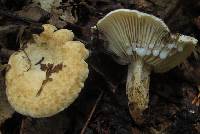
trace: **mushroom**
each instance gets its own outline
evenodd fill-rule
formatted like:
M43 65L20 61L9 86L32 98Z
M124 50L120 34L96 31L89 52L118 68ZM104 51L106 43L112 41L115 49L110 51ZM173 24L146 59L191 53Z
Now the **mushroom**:
M148 107L149 99L149 86L150 78L149 76L152 70L157 73L162 73L167 71L173 68L182 62L191 54L197 43L196 39L192 37L178 34L171 34L169 29L163 21L155 16L140 12L136 10L122 9L118 9L109 13L103 18L97 22L96 28L108 42L108 45L106 46L106 50L113 54L116 61L121 64L128 64L128 71L126 89L126 93L128 97L129 103L129 109L132 116L136 122L141 123L143 120L142 116L142 112Z
M13 108L18 112L25 115L37 118L44 117L48 117L53 115L63 110L69 106L78 96L80 92L83 87L89 71L87 63L84 60L88 57L89 53L88 51L82 43L78 41L73 41L74 34L70 30L64 29L57 30L56 27L49 24L44 24L44 31L39 35L33 35L33 38L27 42L25 49L12 54L10 58L8 63L10 67L6 74L6 85L7 87L6 92L8 100Z

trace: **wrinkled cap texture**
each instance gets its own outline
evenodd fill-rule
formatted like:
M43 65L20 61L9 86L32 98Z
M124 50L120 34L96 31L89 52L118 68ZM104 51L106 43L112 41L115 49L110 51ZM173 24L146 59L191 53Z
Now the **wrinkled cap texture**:
M165 72L169 70L182 62L191 54L197 43L197 41L195 38L178 34L175 35L171 34L169 29L163 21L155 16L140 12L136 10L123 9L119 9L109 13L97 23L97 28L108 41L109 43L107 47L107 50L113 53L117 58L116 60L122 64L128 64L139 58L142 58L146 64L150 65L155 72L161 72L159 73Z
M78 96L80 92L83 87L89 71L87 63L84 60L88 57L89 53L88 51L82 43L78 41L73 41L74 34L70 30L64 29L57 30L56 27L49 24L44 24L44 31L39 35L33 35L33 39L26 44L27 46L25 49L17 52L12 55L9 60L10 68L6 74L6 83L7 89L6 91L8 99L13 108L18 112L25 115L38 118L41 117L48 117L53 115L63 110L69 106Z

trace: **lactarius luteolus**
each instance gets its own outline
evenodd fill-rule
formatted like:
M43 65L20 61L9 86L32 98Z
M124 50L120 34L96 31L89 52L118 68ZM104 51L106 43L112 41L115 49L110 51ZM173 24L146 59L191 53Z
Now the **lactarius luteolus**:
M167 71L173 68L185 60L191 54L195 47L195 44L197 44L197 40L192 37L179 34L171 34L169 29L163 21L155 16L144 13L134 10L122 9L118 9L107 14L105 17L98 21L97 26L98 31L102 34L109 43L106 49L117 56L116 61L122 64L128 64L128 71L126 88L126 92L128 97L129 103L129 109L132 116L137 122L141 122L142 118L142 112L148 107L149 99L149 88L150 78L149 76L152 70L157 73L162 73Z
M25 115L37 118L44 117L48 117L58 113L68 107L78 97L80 92L83 87L89 71L87 63L85 61L89 54L89 51L85 48L84 44L78 41L73 41L74 35L72 31L66 29L62 29L58 30L55 26L48 24L44 24L44 31L39 35L33 35L33 38L27 42L27 46L24 50L18 51L11 55L8 63L10 67L6 74L6 85L7 87L6 92L8 100L13 108L18 112Z

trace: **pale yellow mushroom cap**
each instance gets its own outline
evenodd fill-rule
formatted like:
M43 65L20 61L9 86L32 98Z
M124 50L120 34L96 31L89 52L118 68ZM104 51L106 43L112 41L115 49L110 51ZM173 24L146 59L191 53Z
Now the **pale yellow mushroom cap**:
M83 87L89 71L87 63L84 60L88 57L89 53L88 51L82 43L78 41L72 41L74 36L72 32L66 29L57 30L54 26L48 24L44 26L44 32L39 35L34 35L33 39L27 43L27 47L22 51L17 52L12 55L9 60L10 68L6 74L6 78L7 94L8 100L13 108L18 112L25 115L38 118L41 117L48 117L53 115L63 110L69 106L78 96L80 92Z

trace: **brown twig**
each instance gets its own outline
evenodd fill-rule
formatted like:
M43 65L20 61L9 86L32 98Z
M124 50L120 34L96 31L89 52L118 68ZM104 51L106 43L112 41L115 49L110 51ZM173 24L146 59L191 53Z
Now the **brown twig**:
M43 57L36 63L34 64L36 65L40 64L44 61L44 57Z
M63 63L58 64L56 65L48 63L49 64L39 64L41 65L41 69L42 71L46 71L46 79L44 80L43 81L41 86L39 90L36 95L37 96L39 96L41 93L44 87L48 82L53 81L53 79L49 77L54 73L57 73L62 70L63 66Z
M24 126L24 120L26 119L22 119L20 130L20 134L23 134Z
M26 121L29 120L31 121L33 119L31 117L27 117L22 119L20 129L19 134L23 134L26 133L25 130L26 125Z
M200 106L200 91L197 96L193 99L192 104L196 105L197 107Z
M100 95L98 97L93 107L87 120L85 123L85 124L80 133L80 134L84 134L85 131L94 113L98 104L100 101L104 93L104 91L102 91Z

